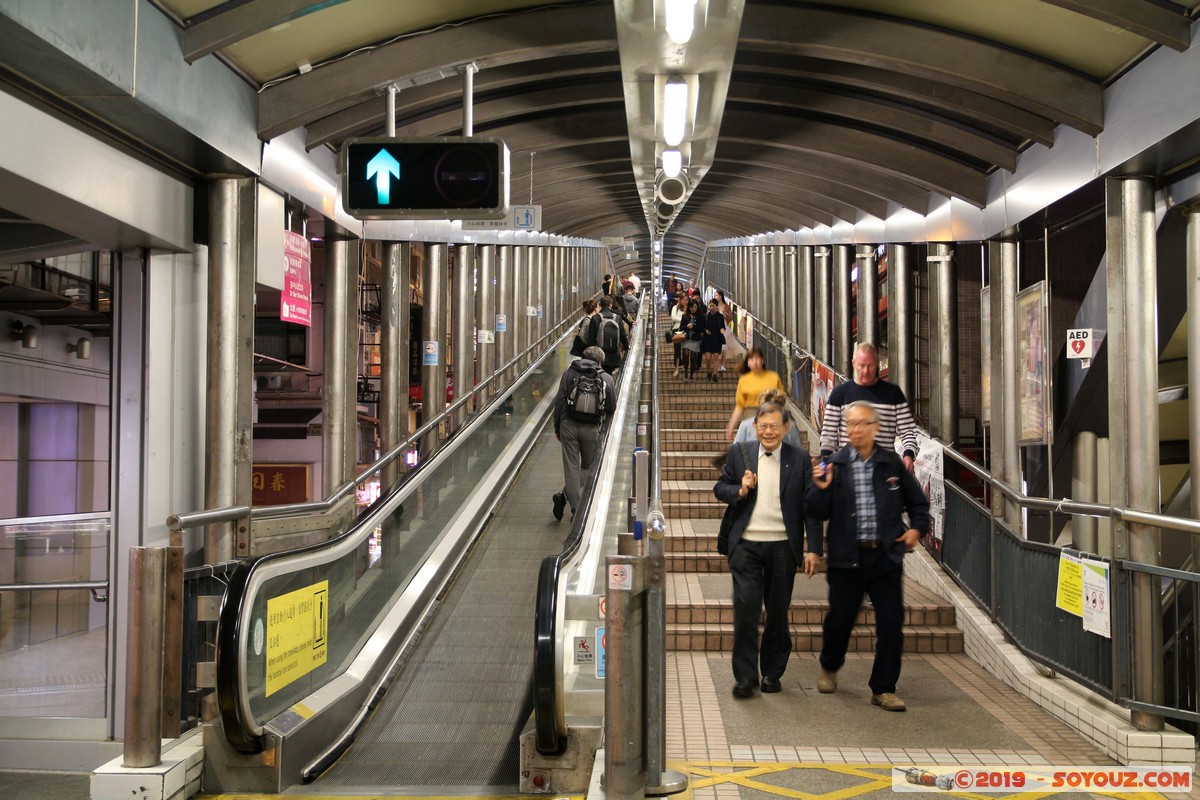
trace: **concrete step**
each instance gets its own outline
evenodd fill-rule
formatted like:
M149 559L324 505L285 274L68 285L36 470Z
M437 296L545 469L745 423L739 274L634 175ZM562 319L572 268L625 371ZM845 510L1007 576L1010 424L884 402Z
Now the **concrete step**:
M663 508L664 514L668 520L683 519L720 519L724 513L726 504L720 502L710 493L711 500L699 501L663 502Z
M729 651L732 646L732 583L727 574L668 574L666 616L668 647L679 650ZM906 652L958 653L963 651L963 635L955 626L954 607L914 583L905 580L905 623ZM828 608L825 598L826 583L819 575L811 580L798 574L789 615L794 646L797 651L814 652L820 649L821 625ZM874 649L874 611L867 599L857 619L851 646L852 651L869 652Z

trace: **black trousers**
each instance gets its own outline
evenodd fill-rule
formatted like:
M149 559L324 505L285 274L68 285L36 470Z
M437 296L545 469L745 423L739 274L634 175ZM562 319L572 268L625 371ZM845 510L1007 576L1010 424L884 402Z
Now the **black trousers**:
M777 679L784 673L791 650L788 617L797 565L789 542L757 542L740 540L733 549L729 562L733 580L734 634L732 664L735 681L757 683L760 675ZM759 622L765 606L766 615L760 647L759 636Z
M823 624L823 645L819 660L824 669L834 673L842 667L856 617L861 607L864 594L871 598L876 618L876 653L869 684L873 694L894 693L900 673L903 648L903 615L902 566L893 561L884 548L860 550L860 566L856 568L830 568L827 572L829 610Z

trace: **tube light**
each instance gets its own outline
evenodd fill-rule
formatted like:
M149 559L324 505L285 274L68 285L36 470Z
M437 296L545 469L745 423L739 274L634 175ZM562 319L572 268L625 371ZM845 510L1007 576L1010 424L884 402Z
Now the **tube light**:
M666 144L671 147L675 147L683 141L686 125L688 105L688 88L686 83L682 78L674 77L669 79L664 86L663 105L663 137Z
M684 44L688 42L693 34L696 0L665 0L665 12L666 30L669 38L676 44Z
M678 150L673 149L663 150L662 157L662 168L665 176L671 178L677 177L680 173L682 168L682 153Z

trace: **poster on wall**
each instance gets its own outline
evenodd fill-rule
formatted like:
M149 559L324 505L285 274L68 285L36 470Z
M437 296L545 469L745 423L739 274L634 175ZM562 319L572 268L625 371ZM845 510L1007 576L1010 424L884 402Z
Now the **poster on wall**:
M980 293L981 345L981 405L982 422L985 426L991 423L991 376L992 362L990 326L990 287L984 287Z
M1047 365L1047 334L1048 330L1045 282L1040 281L1017 294L1016 302L1018 351L1019 437L1020 444L1049 444L1048 414L1049 404Z
M280 300L280 316L281 320L311 327L311 250L309 241L302 235L289 231L285 231L284 248L285 262L284 286Z
M827 400L835 385L835 377L834 370L827 365L814 359L813 363L810 409L810 419L816 430L820 431Z

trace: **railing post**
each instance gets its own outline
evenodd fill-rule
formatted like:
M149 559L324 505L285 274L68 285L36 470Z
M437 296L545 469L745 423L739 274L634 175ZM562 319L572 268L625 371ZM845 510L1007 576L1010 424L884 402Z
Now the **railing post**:
M645 796L646 775L645 770L643 724L644 715L643 700L644 695L643 646L645 606L644 577L644 558L618 555L606 558L607 588L606 592L605 669L605 759L602 783L606 796L623 800L642 800Z
M163 548L132 547L129 556L130 592L123 767L142 768L157 766L161 762L163 639L165 574L166 552Z

